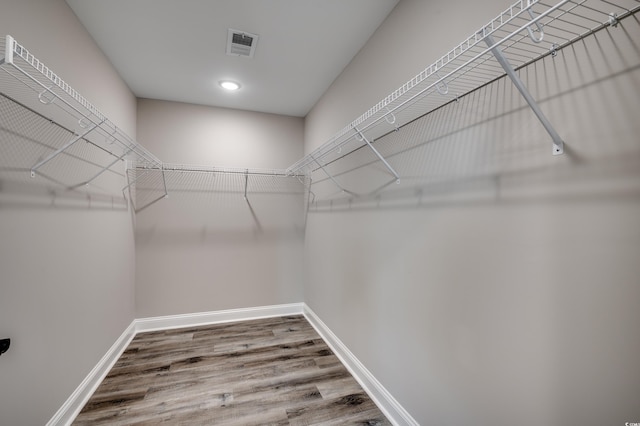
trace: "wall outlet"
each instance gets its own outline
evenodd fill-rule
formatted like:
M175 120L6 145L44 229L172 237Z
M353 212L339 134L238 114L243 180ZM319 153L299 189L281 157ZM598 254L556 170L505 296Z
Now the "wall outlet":
M10 339L6 338L8 339L1 339L0 342L0 355L4 353L9 349L10 345Z

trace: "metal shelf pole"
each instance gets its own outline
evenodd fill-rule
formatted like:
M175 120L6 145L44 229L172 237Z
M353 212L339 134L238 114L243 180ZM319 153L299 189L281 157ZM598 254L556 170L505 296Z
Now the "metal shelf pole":
M245 171L245 175L244 193L244 199L248 201L247 195L248 181L248 170Z
M485 37L485 42L491 49L492 53L505 71L515 86L524 98L537 117L551 137L553 141L553 155L563 154L563 141L555 130L525 86L506 57L505 57L499 46L493 46L496 44L492 36L490 34Z
M373 146L363 133L356 128L355 129L356 132L382 162L396 179L399 182L400 178L398 174L393 168L386 160Z
M168 193L166 181L165 168L163 163L162 167L162 177L164 192L165 192L163 196L164 198L168 198L169 194Z
M335 178L329 173L326 170L319 161L315 159L315 158L312 154L311 157L312 159L333 182L340 190L345 192L349 192L339 184Z

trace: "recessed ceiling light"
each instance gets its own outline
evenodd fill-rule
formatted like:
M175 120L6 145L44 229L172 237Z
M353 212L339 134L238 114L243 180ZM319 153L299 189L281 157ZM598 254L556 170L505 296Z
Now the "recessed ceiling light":
M220 81L219 83L221 87L229 91L234 91L239 89L240 88L240 84L237 83L232 81L224 80L226 81Z

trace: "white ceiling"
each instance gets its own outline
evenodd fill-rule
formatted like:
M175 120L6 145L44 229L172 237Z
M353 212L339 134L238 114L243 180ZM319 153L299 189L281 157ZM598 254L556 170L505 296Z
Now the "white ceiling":
M330 85L366 42L399 0L66 0L72 9L137 97L167 100L304 117ZM260 35L254 58L226 56L225 52L228 28ZM238 92L225 92L217 83L224 78L238 81L242 86Z

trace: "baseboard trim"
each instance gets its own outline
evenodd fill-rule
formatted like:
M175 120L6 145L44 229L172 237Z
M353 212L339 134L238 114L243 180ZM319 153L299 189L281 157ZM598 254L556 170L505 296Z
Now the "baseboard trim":
M228 322L241 321L290 315L303 314L303 303L288 304L258 307L233 309L228 310L187 314L143 318L135 320L135 328L136 332L141 332L172 329L178 328L214 324Z
M411 416L393 397L313 311L304 303L288 304L207 312L136 319L132 322L88 375L45 426L70 425L137 333L141 332L163 330L229 322L293 315L304 315L310 323L349 371L393 424L397 426L416 426L420 425Z
M419 424L398 402L366 368L347 347L327 326L305 303L303 314L353 376L392 423L397 426L419 426Z
M129 344L135 335L135 319L125 330L107 352L54 415L46 425L49 426L70 425L103 380Z

